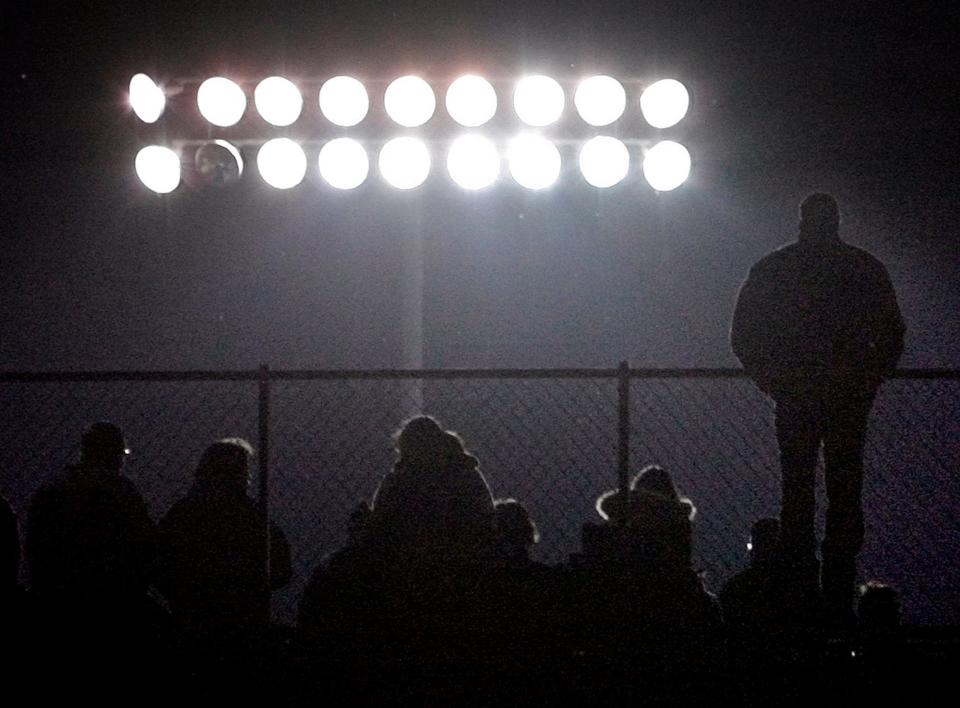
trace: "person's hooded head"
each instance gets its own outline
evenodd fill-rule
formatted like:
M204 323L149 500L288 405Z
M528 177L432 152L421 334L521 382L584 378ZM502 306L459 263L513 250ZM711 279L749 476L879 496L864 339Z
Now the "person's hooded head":
M208 446L202 455L196 470L195 477L198 484L206 486L215 486L232 488L245 493L249 482L249 464L253 454L253 447L243 438L225 438Z
M401 428L394 436L395 447L399 455L399 463L406 468L419 468L437 465L442 456L445 448L449 449L449 441L444 441L444 432L437 421L430 416L422 415L410 419L403 424Z

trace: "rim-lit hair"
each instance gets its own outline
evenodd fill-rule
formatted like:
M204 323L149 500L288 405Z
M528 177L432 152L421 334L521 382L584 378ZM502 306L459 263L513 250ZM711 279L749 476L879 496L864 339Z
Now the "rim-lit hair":
M531 518L525 506L515 499L511 498L496 499L494 503L495 515L495 522L500 533L511 539L523 539L524 545L534 545L540 541L540 533L535 523Z
M254 448L245 439L237 437L231 437L218 440L207 447L202 454L196 470L196 480L201 481L208 481L220 479L231 480L245 486L249 483L249 463L254 454Z

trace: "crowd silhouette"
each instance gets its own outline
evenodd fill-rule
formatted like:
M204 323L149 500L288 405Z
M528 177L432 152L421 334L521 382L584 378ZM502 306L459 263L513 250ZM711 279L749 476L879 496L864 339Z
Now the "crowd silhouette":
M196 465L191 489L155 525L139 492L122 471L128 450L123 431L111 422L94 423L82 433L80 459L37 490L30 501L23 533L28 587L18 584L21 546L17 518L6 502L0 505L0 607L12 676L30 677L29 695L37 703L84 696L106 703L268 703L272 705L775 705L918 702L944 664L903 640L898 591L874 580L860 588L858 617L854 603L855 562L864 537L860 497L863 441L872 398L902 352L903 325L885 269L873 257L838 240L839 211L833 198L818 193L801 205L800 239L757 263L741 291L732 327L732 346L759 387L774 399L783 481L780 518L758 519L750 531L750 565L713 594L693 567L695 504L678 490L669 470L651 464L596 500L597 518L583 523L581 550L556 567L539 563L531 556L540 534L522 500L495 495L462 438L425 414L404 421L393 439L397 462L350 514L346 543L316 566L302 594L296 627L277 626L270 618L270 596L291 578L290 549L283 531L248 494L253 448L240 438L211 442ZM829 510L820 558L815 554L813 485L819 445L823 444Z
M783 553L778 519L760 519L751 528L750 565L713 595L691 565L695 504L678 491L668 471L652 464L640 470L625 489L610 490L597 498L597 519L584 522L581 551L559 566L546 566L530 557L540 534L523 503L513 498L495 498L462 438L429 416L418 416L403 423L394 439L398 461L351 515L346 543L319 563L303 592L295 628L271 623L268 597L290 579L290 551L284 533L248 495L251 445L235 437L208 445L195 469L193 487L154 525L137 490L122 471L127 445L120 428L99 422L83 432L81 460L38 489L30 501L24 535L29 588L17 585L20 548L16 518L8 504L0 508L3 536L3 615L8 641L21 648L11 666L26 673L39 666L60 680L34 686L33 695L48 700L88 692L103 701L167 704L173 700L367 705L514 704L788 705L840 696L891 696L905 687L894 677L931 670L902 638L898 593L875 581L862 588L859 627L832 624L820 594L797 593L791 555Z

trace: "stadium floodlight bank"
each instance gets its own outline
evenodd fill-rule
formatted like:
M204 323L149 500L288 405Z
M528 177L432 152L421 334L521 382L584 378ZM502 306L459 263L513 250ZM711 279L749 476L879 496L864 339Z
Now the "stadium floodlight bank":
M664 132L676 127L688 114L691 96L683 83L671 78L645 82L598 75L576 80L559 80L539 73L515 79L489 79L471 73L440 82L409 74L387 81L364 81L350 76L300 80L275 75L251 82L221 76L161 83L140 72L130 79L129 106L149 134L151 126L165 124L154 140L145 140L134 161L136 173L145 187L161 195L173 192L184 182L202 186L221 186L242 178L246 159L269 187L282 190L293 189L312 180L334 190L353 190L368 182L374 172L386 183L399 190L414 190L443 169L460 189L478 191L491 188L506 177L526 190L546 190L560 180L565 158L576 163L581 180L595 189L609 189L641 176L656 192L672 192L689 178L692 162L689 149Z

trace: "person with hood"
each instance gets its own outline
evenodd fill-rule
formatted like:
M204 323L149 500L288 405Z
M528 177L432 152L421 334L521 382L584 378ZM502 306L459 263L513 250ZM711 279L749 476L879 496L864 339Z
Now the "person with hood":
M270 524L269 579L267 573L266 526L263 509L248 496L249 463L254 450L244 439L226 438L210 444L203 453L196 469L194 483L188 494L174 504L160 523L160 564L157 583L170 605L174 619L186 638L199 650L226 651L262 641L268 628L270 591L285 587L291 576L289 544L277 524Z

